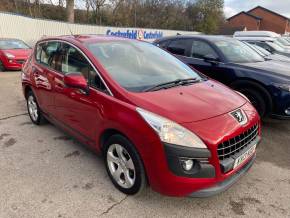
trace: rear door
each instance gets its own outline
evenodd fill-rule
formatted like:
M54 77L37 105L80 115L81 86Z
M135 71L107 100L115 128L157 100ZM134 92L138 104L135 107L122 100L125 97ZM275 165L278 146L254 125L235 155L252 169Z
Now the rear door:
M52 63L53 58L58 51L60 47L60 43L56 42L40 42L36 47L36 64L32 68L32 74L34 78L36 90L36 94L38 102L42 110L49 115L49 114L53 113L54 105L54 95L53 84L54 80L52 72L55 71L53 65L52 67L53 61Z

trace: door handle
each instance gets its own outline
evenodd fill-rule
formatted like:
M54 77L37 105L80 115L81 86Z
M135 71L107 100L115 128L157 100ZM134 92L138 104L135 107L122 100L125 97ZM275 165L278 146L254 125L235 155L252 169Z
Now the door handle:
M54 80L54 84L56 85L54 85L57 90L63 90L65 86L63 81L57 78L55 78Z

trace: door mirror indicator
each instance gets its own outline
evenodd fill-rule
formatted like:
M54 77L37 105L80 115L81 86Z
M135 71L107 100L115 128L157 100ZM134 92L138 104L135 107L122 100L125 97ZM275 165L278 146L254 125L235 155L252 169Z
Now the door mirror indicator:
M83 91L84 91L87 95L89 90L87 82L85 78L82 74L77 72L78 73L67 73L64 77L64 84L68 87L75 88L79 89Z
M208 55L207 55L203 57L204 61L212 64L218 64L219 60L220 59L210 54Z

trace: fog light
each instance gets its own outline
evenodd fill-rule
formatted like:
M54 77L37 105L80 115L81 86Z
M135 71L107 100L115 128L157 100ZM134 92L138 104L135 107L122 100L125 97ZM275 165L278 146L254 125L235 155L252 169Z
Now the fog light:
M10 59L9 62L10 63L12 63L14 61Z
M290 108L289 108L285 110L285 113L288 115L290 115Z
M185 171L189 171L193 168L194 162L193 160L189 159L185 159L181 160L181 163L182 167Z

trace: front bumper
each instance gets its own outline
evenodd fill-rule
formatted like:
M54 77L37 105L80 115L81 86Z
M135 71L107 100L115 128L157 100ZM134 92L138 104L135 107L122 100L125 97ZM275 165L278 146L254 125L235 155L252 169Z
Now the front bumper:
M169 168L172 173L178 176L192 178L214 178L215 176L215 170L214 166L208 163L208 158L210 158L211 154L209 150L207 149L202 149L186 147L174 145L166 143L164 143L164 147ZM181 161L183 158L193 160L193 166L191 170L187 171L186 171L182 168Z
M248 117L248 122L246 125L242 126L228 114L226 114L211 119L195 122L183 124L187 129L190 129L202 138L207 145L210 155L206 149L204 153L199 152L200 150L193 149L187 150L182 149L181 153L174 149L169 149L174 152L169 152L167 146L156 141L151 143L154 148L154 152L149 152L148 158L145 162L149 183L153 190L165 195L179 197L189 196L193 193L208 189L222 183L227 180L242 169L250 161L253 156L251 157L235 169L224 172L221 166L221 162L219 159L217 150L218 146L221 142L226 141L241 134L246 130L257 124L260 124L260 120L258 115L254 108L249 104L247 104L242 107ZM190 158L198 160L202 157L202 160L193 171L186 174L182 170L178 161L178 158ZM227 165L227 169L231 168L232 164ZM260 128L259 130L259 137L260 135ZM175 162L176 164L170 164Z
M273 99L274 106L273 111L271 115L272 118L279 119L290 119L290 92L283 90L279 90L279 92L274 93L274 101Z
M5 68L5 69L10 70L21 70L22 68L23 62L24 64L27 59L28 58L22 58L24 59L8 59L4 61L3 60L3 64Z
M208 197L216 195L225 191L228 189L234 184L251 168L254 163L256 156L256 154L255 154L248 163L244 165L241 169L227 179L223 181L212 187L201 190L190 194L189 197L195 197L197 198Z
M283 120L290 120L290 116L286 115L283 115L273 114L270 116L274 119Z

